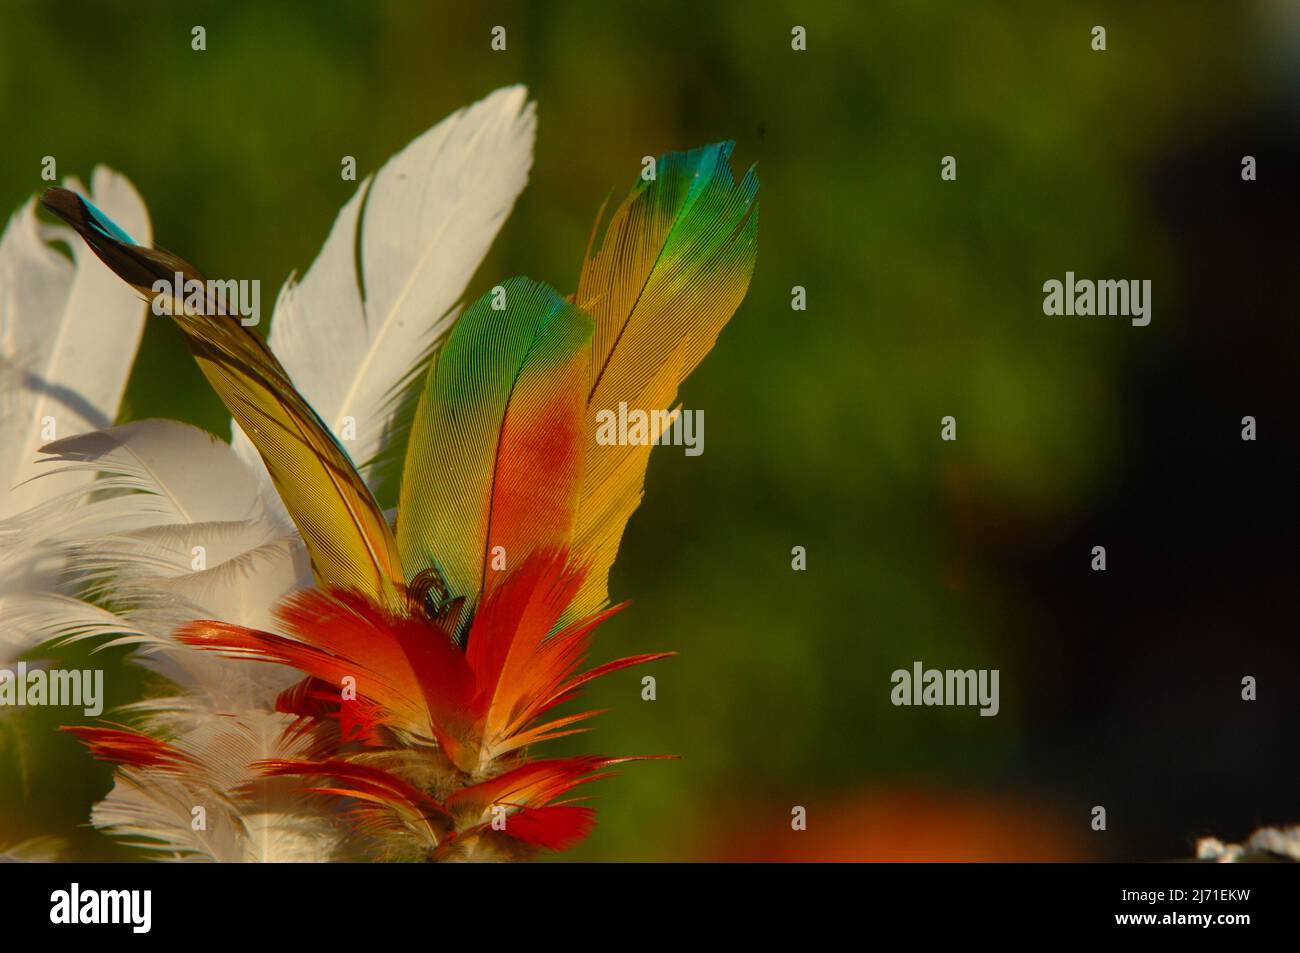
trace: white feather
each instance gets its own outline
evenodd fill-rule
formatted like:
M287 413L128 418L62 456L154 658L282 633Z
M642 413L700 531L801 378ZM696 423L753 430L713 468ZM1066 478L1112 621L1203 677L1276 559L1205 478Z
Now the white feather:
M330 860L341 839L331 814L296 781L265 781L252 793L244 788L261 777L252 765L261 760L305 757L311 740L293 729L292 717L269 712L251 711L205 719L170 744L192 760L192 766L170 771L156 768L119 768L113 790L92 811L92 824L116 836L132 838L128 843L174 860L233 862L318 862ZM196 831L195 808L203 808L204 824Z
M29 200L10 220L0 242L0 359L10 386L0 391L0 520L22 511L77 481L65 478L38 485L25 482L33 475L39 446L49 442L49 425L58 437L109 426L116 417L142 332L146 305L65 228L43 225L36 218L34 200ZM150 241L149 219L142 201L127 179L99 166L92 175L91 200L142 242ZM72 262L48 243L52 240L68 241L73 253ZM84 186L70 178L65 187L85 194Z
M368 464L383 447L393 418L398 389L413 367L455 319L456 305L527 180L535 134L535 113L523 86L506 87L459 111L414 140L363 183L341 211L319 255L299 283L292 276L278 295L268 342L298 388L335 434L342 434L350 417L357 433L343 444L369 480ZM260 468L262 462L236 424L232 443L243 457Z
M30 634L8 624L3 607L4 597L47 590L54 585L63 563L58 552L47 547L17 547L9 517L87 485L94 473L65 474L40 482L30 479L37 473L37 448L53 435L67 435L109 425L117 415L143 329L145 306L69 229L40 223L33 198L12 215L0 239L0 543L0 619L0 664L6 664L31 647ZM101 166L93 170L91 197L98 206L145 242L150 239L149 219L142 200L127 179ZM71 260L50 244L53 240L69 244ZM85 193L84 185L70 177L64 186Z
M289 669L236 663L180 645L171 636L178 626L193 619L210 618L263 629L274 625L273 609L290 591L310 584L310 564L297 532L266 512L255 475L225 443L198 429L175 421L145 420L70 438L45 448L50 473L100 472L101 478L9 521L18 536L16 548L30 552L44 545L66 556L69 572L87 597L106 596L116 608L113 613L80 600L47 593L27 599L10 599L4 613L13 632L28 647L50 639L136 645L141 662L214 705L272 705L275 695L297 679Z
M174 421L150 419L74 436L45 446L37 468L37 487L66 473L79 474L76 487L57 495L43 493L44 503L8 521L8 533L19 532L27 542L119 533L153 526L261 519L269 518L256 474L222 441L200 429ZM102 476L95 484L96 501L80 507L96 473Z

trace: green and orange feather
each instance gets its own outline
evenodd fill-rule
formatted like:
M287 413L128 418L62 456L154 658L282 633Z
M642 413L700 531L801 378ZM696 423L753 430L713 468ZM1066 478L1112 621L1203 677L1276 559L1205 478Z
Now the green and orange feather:
M397 542L404 564L417 571L436 568L448 590L447 598L464 600L462 626L497 580L538 549L567 547L572 534L585 441L583 389L589 376L593 320L546 285L514 277L479 299L462 314L429 371L408 442L398 505Z

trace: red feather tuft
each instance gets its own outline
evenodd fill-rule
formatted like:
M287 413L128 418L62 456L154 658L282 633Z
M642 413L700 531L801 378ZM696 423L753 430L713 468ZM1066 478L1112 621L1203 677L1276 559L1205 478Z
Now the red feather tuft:
M340 717L345 731L356 730L373 742L373 727L381 724L436 741L458 768L474 776L490 761L521 747L577 731L569 726L597 713L585 712L530 727L543 713L571 697L588 681L621 668L667 657L670 653L647 654L616 660L580 674L596 625L622 607L616 607L550 634L581 582L582 573L567 566L564 552L536 553L492 591L478 611L468 635L468 649L460 649L445 630L420 618L393 616L352 593L308 591L293 595L278 613L288 637L217 622L196 622L183 627L175 637L186 644L218 650L229 656L292 665L315 680L280 696L281 710L318 717ZM356 702L348 709L343 691L345 684L355 686ZM327 714L332 695L345 710Z
M131 728L100 728L76 726L65 726L60 729L77 737L87 745L93 757L100 760L132 767L146 767L180 773L196 767L194 759L167 743Z

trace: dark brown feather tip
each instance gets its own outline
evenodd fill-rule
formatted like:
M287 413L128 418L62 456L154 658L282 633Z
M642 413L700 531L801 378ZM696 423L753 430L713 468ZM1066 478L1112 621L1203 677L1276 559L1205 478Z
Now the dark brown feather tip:
M44 208L61 219L74 226L85 226L85 213L81 198L67 189L53 187L46 189L41 198L41 203Z

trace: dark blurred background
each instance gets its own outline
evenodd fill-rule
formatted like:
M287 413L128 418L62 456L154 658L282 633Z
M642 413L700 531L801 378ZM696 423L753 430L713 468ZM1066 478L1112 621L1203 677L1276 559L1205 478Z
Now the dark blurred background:
M540 105L532 181L468 292L471 298L518 272L572 289L597 206L631 186L643 156L734 137L738 164L759 163L762 211L758 265L747 301L681 396L706 416L704 455L659 449L611 585L634 605L604 627L597 656L675 648L682 655L657 666L658 700L642 702L639 670L610 676L587 699L612 711L567 750L681 754L682 761L636 764L596 789L601 826L570 859L789 858L1162 858L1188 856L1197 835L1241 838L1258 824L1300 821L1300 655L1295 636L1297 254L1300 3L931 3L177 3L25 3L0 4L0 211L38 191L41 156L86 179L97 162L127 174L147 201L156 240L216 275L261 278L267 306L290 270L309 266L353 183L339 181L339 156L355 155L363 175L448 113L501 85L524 81ZM71 829L110 779L39 711L0 731L0 841ZM227 418L166 321L151 321L128 393L127 417L179 417L228 436ZM1044 317L1042 283L1070 270L1081 277L1152 279L1152 324L1139 329L1120 317ZM890 673L919 659L931 668L999 668L1002 710L892 707ZM83 857L130 856L84 829L73 845ZM122 669L109 679L117 701L130 700L139 680ZM489 50L492 26L507 27L508 52ZM942 416L958 419L957 442L939 441ZM1093 545L1107 547L1108 571L1089 570ZM207 28L207 52L190 51L191 26ZM1240 180L1242 156L1257 157L1258 182ZM1242 676L1258 678L1258 701L1240 700ZM792 806L808 809L808 831L790 831ZM1258 441L1241 441L1241 416L1258 419ZM957 181L940 181L942 156L957 157ZM1108 830L1090 830L1092 806L1107 807ZM792 26L807 28L807 52L790 50ZM791 311L791 286L807 288L807 311ZM1107 28L1107 51L1091 50L1092 26ZM794 545L807 547L807 571L791 571Z

